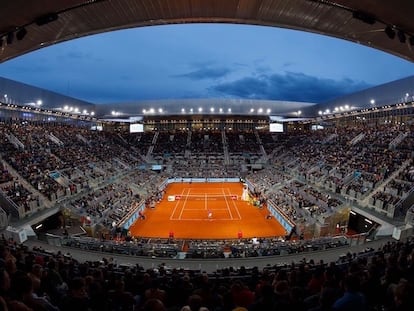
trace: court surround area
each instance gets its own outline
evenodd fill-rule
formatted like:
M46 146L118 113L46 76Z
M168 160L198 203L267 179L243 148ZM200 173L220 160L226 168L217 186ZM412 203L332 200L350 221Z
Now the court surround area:
M243 192L243 183L234 182L199 183L180 182L167 184L162 200L152 207L146 207L143 211L144 218L138 218L129 229L131 235L137 237L192 239L229 239L263 237L276 237L285 236L287 233L280 223L273 217L269 217L269 212L266 207L255 206L249 201L241 200Z

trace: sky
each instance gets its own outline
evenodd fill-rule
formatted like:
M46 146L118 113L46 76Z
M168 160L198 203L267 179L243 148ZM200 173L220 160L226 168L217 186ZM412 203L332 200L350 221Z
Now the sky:
M0 76L46 89L93 103L113 103L145 100L195 98L237 98L294 101L320 103L373 86L414 75L414 63L374 49L343 40L304 32L271 27L227 24L180 24L137 28L110 32L72 40L38 50L0 64Z

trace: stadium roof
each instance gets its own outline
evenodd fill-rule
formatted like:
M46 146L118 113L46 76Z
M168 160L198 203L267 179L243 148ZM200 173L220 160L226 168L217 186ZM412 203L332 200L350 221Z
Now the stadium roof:
M159 100L139 101L130 103L126 103L101 105L96 105L96 112L98 116L105 117L122 117L145 116L149 117L158 116L193 116L197 115L212 116L229 116L240 115L256 117L268 117L272 115L277 115L294 117L300 115L305 109L314 105L313 103L286 101L262 100L240 99L170 99L168 100Z
M191 23L210 22L254 24L289 28L312 32L345 39L382 50L412 61L414 60L413 46L414 42L414 20L411 15L414 11L414 0L375 1L369 0L338 0L334 1L316 0L211 0L207 1L193 0L99 0L92 1L68 0L52 1L48 0L2 0L0 4L0 33L1 45L0 62L10 59L34 50L60 42L88 35L114 30L134 27L180 23Z
M226 98L147 100L97 105L16 81L0 77L0 90L7 90L7 95L0 96L0 102L6 105L10 104L25 107L40 108L37 104L40 100L42 109L78 116L85 115L107 120L125 122L134 122L143 117L196 116L223 116L269 117L283 117L293 121L298 118L302 119L334 114L347 114L352 111L381 107L403 103L414 102L414 76L408 77L346 95L327 102L321 103L298 102L274 100L237 99Z

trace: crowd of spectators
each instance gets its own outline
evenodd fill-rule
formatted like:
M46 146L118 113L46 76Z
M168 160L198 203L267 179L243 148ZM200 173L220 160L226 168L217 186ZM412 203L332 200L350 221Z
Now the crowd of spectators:
M387 242L377 249L368 248L358 253L348 253L341 256L334 262L315 261L306 257L290 264L268 265L261 269L257 267L233 266L221 268L211 272L207 272L199 269L171 268L164 264L146 269L139 265L118 265L115 257L104 256L100 261L79 261L73 258L70 253L50 252L39 246L31 248L3 239L0 246L0 303L2 310L90 310L179 311L183 310L226 311L243 310L256 311L291 310L300 311L314 310L411 311L414 307L413 285L414 279L414 241L410 239L402 242Z
M393 209L393 213L395 217L404 217L408 209L403 209L401 205L402 199L407 197L413 190L414 175L413 160L407 164L405 169L401 170L397 176L391 179L391 181L373 195L370 200L371 204L387 212L391 208Z
M322 220L340 208L347 197L362 199L373 193L369 201L370 205L382 209L389 209L405 198L413 190L412 169L412 146L413 135L409 129L390 125L371 127L342 127L310 132L294 132L283 135L260 131L201 130L159 131L140 133L91 131L89 127L78 127L51 123L41 124L23 122L1 125L0 129L3 134L1 158L19 174L14 176L2 165L1 184L3 193L22 207L22 213L27 215L41 209L43 199L55 202L64 200L85 216L108 225L122 219L139 197L151 206L160 199L159 184L168 177L182 178L241 177L248 179L254 186L253 194L262 201L269 200L293 220L304 224ZM148 169L152 163L146 167L152 154L163 167L159 172ZM18 177L26 181L32 186L17 182ZM126 196L121 201L119 192ZM380 184L384 191L377 191ZM10 178L15 180L12 184Z
M187 144L189 132L181 131L168 131L164 132L159 132L158 138L154 147L153 153L155 156L160 156L163 158L167 159L171 157L184 156Z
M0 163L0 184L8 183L9 182L13 180L13 176L10 173L6 168L3 163Z
M23 208L22 212L26 213L31 211L31 210L40 206L39 197L33 194L17 181L13 181L15 182L11 182L0 184L0 188L8 199L12 200L19 208Z
M412 189L414 184L409 181L412 164L407 166L407 163L412 162L413 151L412 147L412 133L410 128L391 125L382 125L373 127L351 127L335 128L333 134L331 130L321 131L317 134L299 133L292 136L289 148L281 148L279 152L273 155L276 167L282 172L288 172L296 178L346 200L350 198L362 201L372 194L372 198L368 201L371 207L381 210L383 204L382 197L391 211L387 216L394 217L393 211L394 205L403 200ZM376 191L379 186L387 188L386 194ZM392 179L394 174L406 176ZM401 140L397 144L395 140L401 136ZM396 187L396 191L388 189Z
M380 187L371 197L370 204L381 209L388 209L404 199L413 189L413 134L409 131L398 145L395 141L401 131L396 127L350 127L303 133L280 135L252 131L248 132L211 131L130 134L92 131L88 128L51 124L0 124L1 158L6 164L0 163L0 192L21 207L21 212L29 214L41 208L43 197L53 202L63 198L80 215L111 229L139 202L144 201L149 208L164 195L159 186L166 177L238 177L242 166L269 156L264 170L249 170L245 177L254 185L254 195L269 201L296 223L309 224L333 212L342 205L341 195L364 199ZM337 263L325 264L306 261L282 267L273 266L261 271L255 268L221 269L210 275L198 271L170 270L162 266L148 271L139 266L122 268L105 258L100 262L78 262L69 255L47 253L41 249L30 250L4 239L0 248L0 304L3 309L14 310L152 310L194 310L194 304L211 310L226 311L238 307L250 310L283 310L289 307L298 311L313 310L346 310L350 299L357 306L352 309L372 311L398 311L413 310L414 242L388 244L379 250L362 256L349 254ZM256 240L220 241L189 241L186 257L191 258L256 257L307 252L345 245L341 240L324 239L291 241L260 239ZM66 237L65 245L105 253L163 257L176 257L183 249L183 242L172 239L152 241L134 238L121 241ZM163 164L171 165L170 170L158 172L139 168L147 162L150 148ZM7 168L6 163L19 175Z
M244 155L248 157L255 156L260 157L261 155L259 142L254 132L250 131L226 131L225 134L229 152L235 155Z

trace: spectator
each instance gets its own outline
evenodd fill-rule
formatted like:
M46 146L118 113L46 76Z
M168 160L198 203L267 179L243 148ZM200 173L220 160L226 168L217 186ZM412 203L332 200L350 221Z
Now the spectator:
M407 281L403 279L398 283L394 289L394 300L395 306L392 311L410 311L414 310L414 288L413 284L412 284Z
M208 311L208 308L204 307L203 304L202 298L198 295L191 295L188 299L188 305L185 306L181 308L181 311Z
M89 311L90 307L89 296L88 298L84 279L80 277L74 277L69 283L69 291L67 296L63 299L61 307L61 311Z
M166 311L165 305L164 304L161 300L152 298L146 301L141 309L141 311Z
M133 296L130 292L126 291L125 290L125 284L123 280L119 279L115 281L115 289L108 292L108 297L110 301L110 310L119 311L133 310L135 306L135 300Z
M351 274L351 275L346 276L343 286L344 286L344 292L343 296L335 301L333 305L333 311L367 311L367 307L366 300L364 296L360 291L360 282L357 276Z

